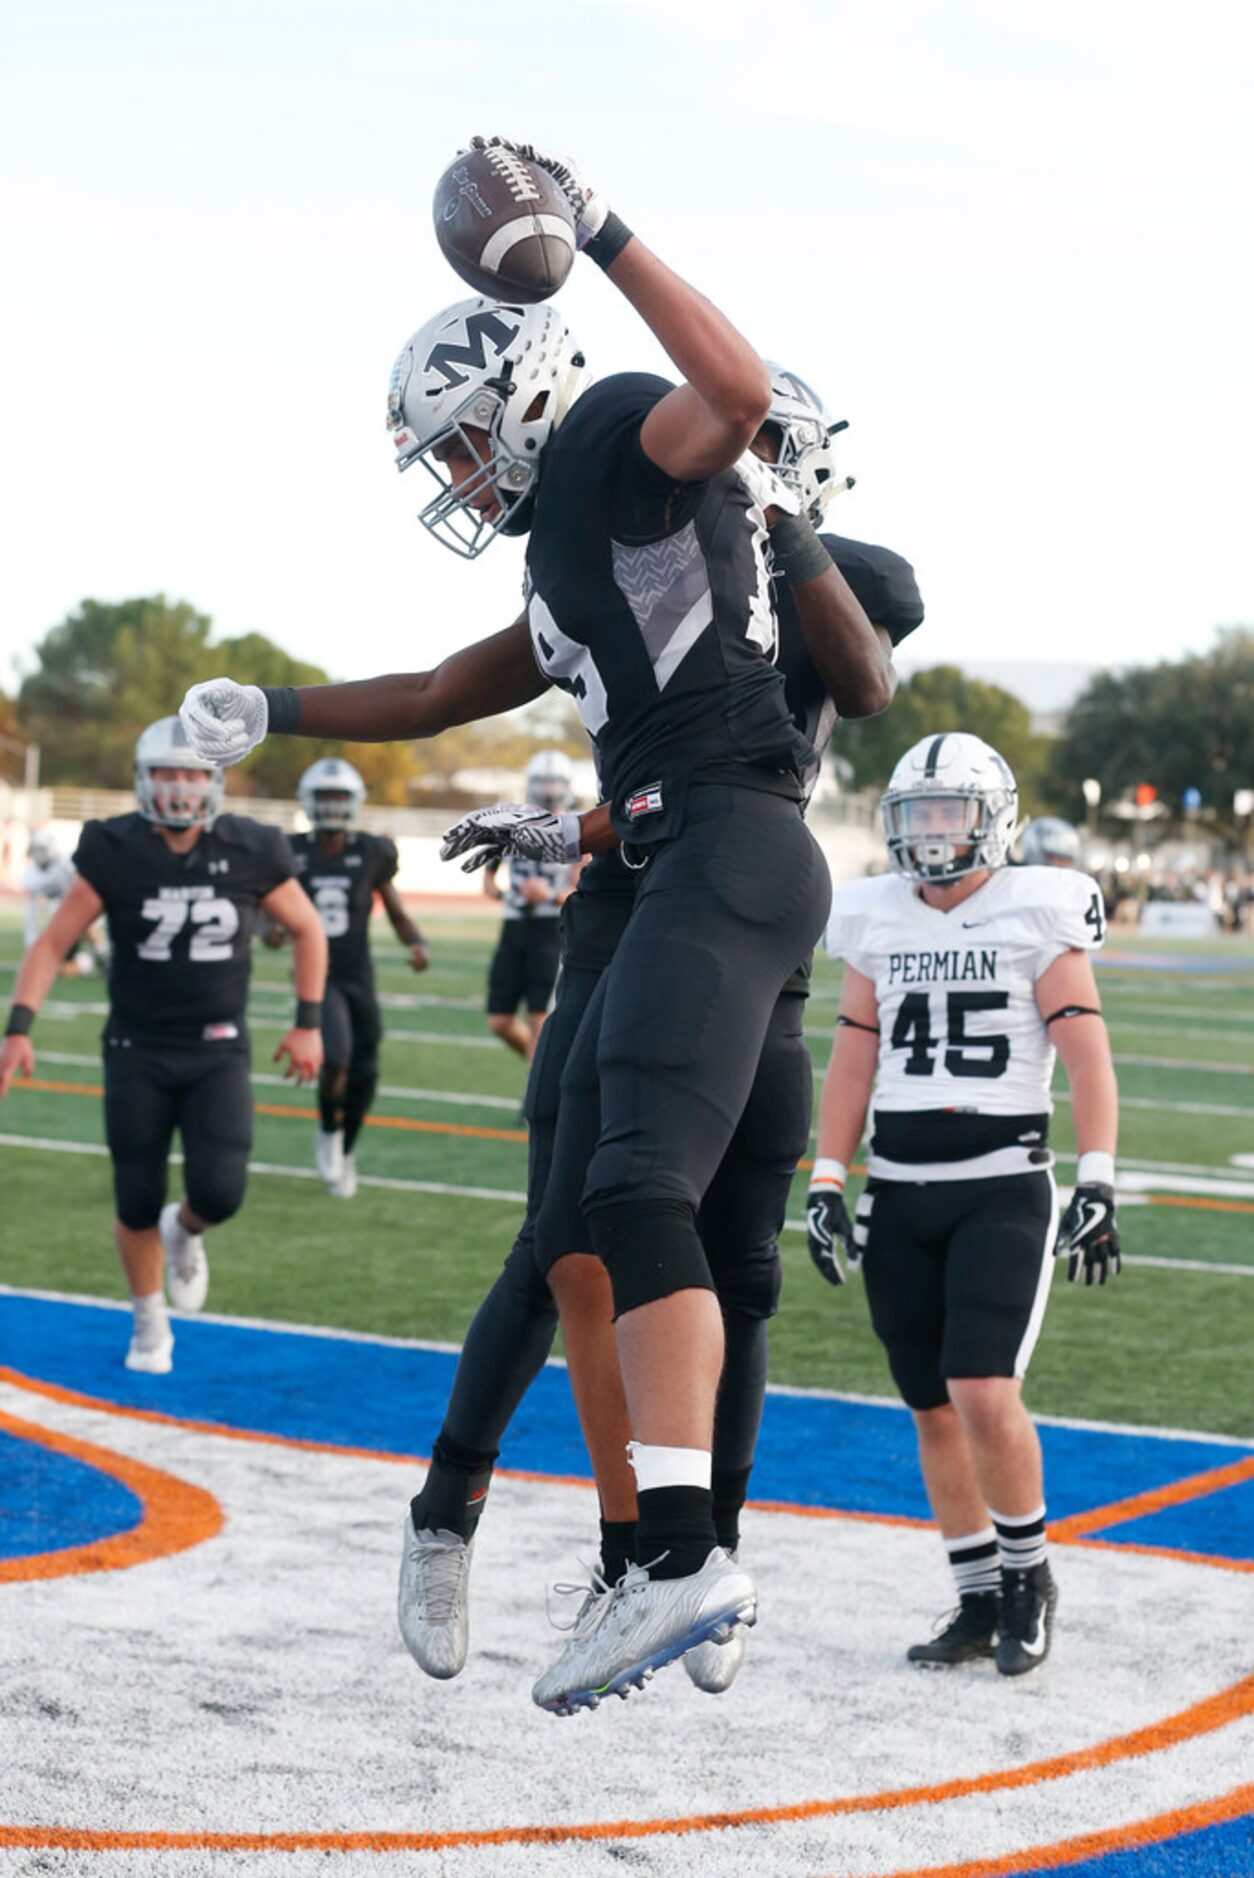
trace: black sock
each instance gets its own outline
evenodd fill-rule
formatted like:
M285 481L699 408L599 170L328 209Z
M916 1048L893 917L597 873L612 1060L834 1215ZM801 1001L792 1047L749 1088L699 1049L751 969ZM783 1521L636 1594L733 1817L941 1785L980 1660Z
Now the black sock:
M326 1070L320 1075L318 1087L318 1101L321 1126L324 1132L336 1132L344 1127L344 1087L341 1069Z
M739 1516L746 1500L751 1468L730 1470L717 1468L713 1469L712 1484L713 1516L718 1544L730 1553L735 1551L739 1544Z
M611 1587L619 1581L635 1558L636 1521L611 1521L602 1516L600 1521L602 1576Z
M411 1520L417 1530L450 1530L469 1542L473 1538L486 1501L496 1454L466 1450L442 1434L434 1445L431 1462L423 1489L411 1501Z
M346 1153L352 1152L368 1111L372 1103L377 1085L377 1076L358 1077L351 1075L345 1095L343 1113L344 1147Z
M652 1578L665 1579L687 1576L699 1571L717 1542L713 1518L711 1490L689 1486L669 1486L639 1492L636 1537L636 1562L648 1568Z

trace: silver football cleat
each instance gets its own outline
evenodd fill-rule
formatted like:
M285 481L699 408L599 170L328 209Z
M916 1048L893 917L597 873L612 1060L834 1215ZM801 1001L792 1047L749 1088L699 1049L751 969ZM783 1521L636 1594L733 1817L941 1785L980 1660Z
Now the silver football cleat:
M165 1282L170 1302L175 1308L189 1312L199 1311L205 1302L209 1281L209 1267L202 1238L188 1231L179 1217L180 1202L172 1202L163 1207L159 1220L159 1232L165 1255Z
M398 1625L410 1654L427 1675L439 1679L453 1678L464 1668L468 1646L468 1582L474 1544L447 1530L415 1529L410 1512L406 1511L398 1593Z

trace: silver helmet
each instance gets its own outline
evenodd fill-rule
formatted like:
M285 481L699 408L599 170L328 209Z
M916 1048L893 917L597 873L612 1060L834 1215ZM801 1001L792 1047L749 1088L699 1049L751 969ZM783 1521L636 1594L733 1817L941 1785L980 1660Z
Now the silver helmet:
M807 516L817 526L832 496L854 486L854 479L837 473L831 439L847 427L844 421L833 422L821 397L801 377L775 362L765 361L771 384L771 406L764 423L775 427L780 435L779 457L773 468L797 496Z
M170 715L150 724L141 734L135 746L134 771L136 801L139 812L151 822L174 829L211 826L221 807L225 784L224 771L208 764L192 747L178 715ZM155 778L155 770L171 770L194 773L192 777Z
M328 757L316 760L302 775L297 787L298 801L312 828L327 830L347 830L356 824L367 793L363 779L355 767L342 758Z
M498 534L524 534L530 524L533 492L544 447L582 387L583 355L553 302L517 307L479 297L452 305L426 323L407 342L394 365L389 387L387 421L400 471L420 461L439 485L437 492L419 512L418 520L442 543L467 559L478 555ZM482 466L457 486L444 458L459 446ZM488 453L484 458L467 433L469 428L488 436Z
M566 809L573 799L573 773L570 761L561 750L547 749L539 752L530 759L526 772L526 802L551 811Z
M945 884L981 869L996 869L1007 863L1017 827L1018 797L1014 776L1004 759L982 739L969 733L951 732L924 737L902 756L892 773L881 804L889 858L894 869L916 882Z
M1049 865L1078 868L1081 860L1081 840L1078 831L1070 822L1058 817L1041 817L1028 821L1020 838L1020 855L1026 865Z

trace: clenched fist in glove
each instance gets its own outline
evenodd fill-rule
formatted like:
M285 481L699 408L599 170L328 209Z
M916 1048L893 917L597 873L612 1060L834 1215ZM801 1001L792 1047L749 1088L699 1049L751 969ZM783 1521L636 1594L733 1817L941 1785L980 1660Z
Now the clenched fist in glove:
M812 1261L823 1278L833 1285L840 1286L846 1284L847 1274L840 1262L838 1248L843 1248L849 1272L857 1271L861 1254L855 1242L853 1225L846 1210L843 1191L847 1170L834 1160L817 1159L815 1165L807 1198L807 1229L808 1247Z
M1077 1185L1061 1221L1054 1249L1055 1257L1068 1257L1068 1282L1076 1282L1082 1270L1085 1285L1106 1284L1108 1275L1118 1275L1121 1269L1121 1254L1113 1186L1104 1182L1088 1181Z
M581 856L580 816L574 811L551 812L530 804L500 804L471 813L445 831L441 846L441 859L447 861L468 854L461 870L467 872L513 857L552 863L576 864Z
M217 768L238 763L265 739L269 724L269 706L263 691L255 685L242 685L226 676L193 685L186 694L179 712L190 745L202 759Z

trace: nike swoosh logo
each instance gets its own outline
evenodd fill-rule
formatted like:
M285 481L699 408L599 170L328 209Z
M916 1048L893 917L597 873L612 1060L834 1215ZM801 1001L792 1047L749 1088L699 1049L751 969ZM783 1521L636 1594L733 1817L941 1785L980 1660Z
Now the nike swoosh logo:
M1039 1618L1035 1637L1030 1639L1026 1638L1020 1640L1023 1648L1031 1657L1043 1657L1046 1645L1044 1620Z
M964 929L971 929L986 926L993 922L989 919L985 919L977 922L969 922L965 921L961 922Z
M1085 1215L1081 1223L1076 1237L1088 1236L1107 1218L1107 1209L1105 1205L1100 1203L1089 1203L1085 1209Z

